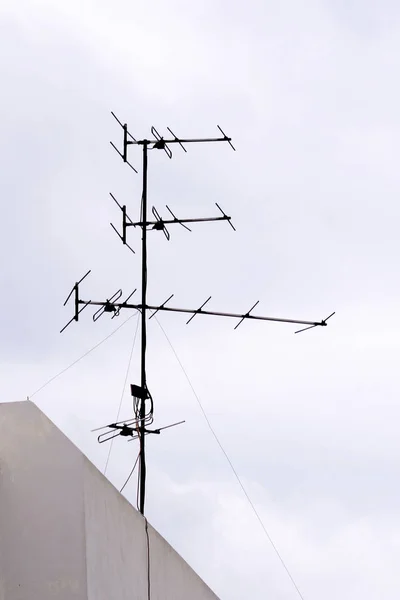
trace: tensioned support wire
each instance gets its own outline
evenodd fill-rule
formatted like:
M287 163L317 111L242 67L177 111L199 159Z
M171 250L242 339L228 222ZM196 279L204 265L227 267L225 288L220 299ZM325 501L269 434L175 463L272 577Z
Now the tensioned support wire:
M245 497L262 529L293 586L301 600L305 600L295 580L264 523L262 518L245 487L244 484L227 452L221 442L208 416L201 400L195 389L189 376L176 350L164 328L156 316L156 321L164 336L195 398L208 427L217 444L222 452Z
M31 399L38 394L49 385L63 375L73 367L102 345L118 332L122 328L136 315L132 314L109 334L79 357L60 371L51 377L44 383L36 389L33 393L28 396L29 399Z

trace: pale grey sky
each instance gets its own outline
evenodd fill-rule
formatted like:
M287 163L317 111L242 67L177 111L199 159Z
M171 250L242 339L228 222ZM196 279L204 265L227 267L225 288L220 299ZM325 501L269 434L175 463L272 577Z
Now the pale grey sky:
M197 306L212 294L210 307L241 312L260 299L259 314L319 320L336 311L328 327L294 337L291 325L245 323L235 332L230 321L197 318L186 328L184 316L160 315L160 320L181 359L213 425L306 600L398 599L400 591L399 439L398 314L399 197L400 6L392 0L275 1L131 2L23 0L17 3L4 1L0 10L3 131L0 139L2 216L1 255L1 401L22 399L112 331L127 315L93 324L89 313L60 336L58 331L72 315L61 305L74 281L92 268L81 289L86 297L106 297L121 286L127 294L139 284L140 259L122 247L108 223L119 223L119 213L107 195L111 191L137 215L142 182L113 153L108 140L120 141L120 132L109 112L113 109L138 137L147 135L151 125L183 135L211 135L217 122L233 137L237 153L224 146L191 148L187 155L177 150L173 161L153 152L149 175L149 201L161 211L166 202L182 216L212 215L217 201L234 219L236 234L226 224L195 226L192 234L171 227L171 242L155 231L150 238L149 299L157 304L174 292L177 305ZM209 431L190 388L155 320L149 325L149 385L156 402L157 424L186 419L185 425L148 441L148 518L223 600L295 598L296 594ZM32 398L102 470L108 449L99 446L89 429L115 419L136 324L135 316L113 338ZM120 488L130 470L137 448L119 441L114 445L108 476ZM138 354L136 346L128 381L138 381ZM121 416L131 414L127 389ZM134 504L135 484L132 480L125 493ZM132 233L131 244L139 251L139 234ZM140 154L131 153L131 162L140 167Z

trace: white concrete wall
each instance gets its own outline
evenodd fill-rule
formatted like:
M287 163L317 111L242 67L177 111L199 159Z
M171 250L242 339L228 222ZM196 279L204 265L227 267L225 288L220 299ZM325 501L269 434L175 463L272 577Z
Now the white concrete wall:
M0 404L0 600L147 600L147 539L144 519L90 462L47 418L35 405L29 402ZM149 524L150 578L151 600L218 600L215 595L186 563Z

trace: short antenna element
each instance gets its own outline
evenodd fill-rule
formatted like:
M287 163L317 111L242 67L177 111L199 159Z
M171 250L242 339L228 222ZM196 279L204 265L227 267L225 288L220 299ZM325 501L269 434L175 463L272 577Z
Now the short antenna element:
M163 136L153 125L150 138L136 139L114 113L110 113L122 129L122 151L114 143L110 143L121 158L136 173L138 172L128 160L130 146L140 146L142 151L142 189L139 221L135 221L128 215L126 205L121 203L110 193L112 199L122 213L121 229L110 223L122 243L135 253L127 241L129 227L140 228L142 232L141 255L141 298L136 302L129 302L136 289L121 302L123 293L121 288L107 299L99 301L81 299L79 285L89 275L90 270L74 285L65 303L74 295L74 317L62 328L61 333L74 321L79 321L79 314L89 305L96 307L93 318L96 322L104 313L109 313L112 318L119 316L121 309L132 309L140 312L141 322L141 338L140 385L132 384L131 389L133 400L133 415L130 419L102 427L98 439L99 443L107 442L118 436L125 437L130 441L139 439L139 471L138 486L139 510L144 515L146 480L145 438L150 434L159 434L164 430L185 422L183 421L156 428L148 428L153 424L154 403L147 384L146 356L147 344L147 317L150 310L149 320L159 312L176 312L188 315L187 325L198 315L223 317L237 320L235 330L246 320L254 320L296 324L304 326L294 333L299 333L313 328L327 326L327 322L335 313L319 321L311 321L287 318L264 316L253 314L253 309L259 304L258 300L246 313L234 313L208 310L211 295L197 308L180 308L169 305L173 293L160 304L149 303L147 297L148 266L147 261L147 235L153 231L161 231L168 242L170 239L170 228L177 224L191 232L189 225L210 222L227 221L231 228L236 231L231 219L224 211L219 204L215 203L218 210L215 216L194 218L179 218L168 205L164 216L154 205L149 216L147 185L149 151L163 150L169 159L173 158L172 148L177 144L186 154L188 144L225 142L235 151L231 140L218 124L219 137L180 138L167 126L168 135Z

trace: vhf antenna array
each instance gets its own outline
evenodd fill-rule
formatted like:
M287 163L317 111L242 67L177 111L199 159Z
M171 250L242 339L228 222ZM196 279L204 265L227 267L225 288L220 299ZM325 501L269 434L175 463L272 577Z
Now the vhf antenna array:
M102 443L120 435L139 440L139 475L138 482L139 510L144 515L146 477L145 436L150 433L159 434L162 430L179 424L184 421L156 429L147 428L153 421L153 401L147 385L146 370L147 312L152 311L148 319L153 318L159 311L183 313L190 315L187 324L197 315L228 317L238 320L235 329L245 320L256 320L295 324L303 326L294 333L299 333L316 327L325 326L334 313L320 321L310 321L254 315L252 311L258 305L258 301L247 311L243 313L218 312L204 309L205 305L211 300L211 296L196 309L173 307L167 304L173 298L173 294L160 304L148 303L147 296L147 235L150 230L162 231L168 241L170 238L169 227L178 224L190 231L188 224L217 221L225 221L235 230L230 218L217 203L218 215L206 218L178 218L167 205L168 218L162 218L156 208L152 206L152 218L148 216L147 182L148 178L148 150L163 150L171 160L172 156L171 144L177 144L187 153L186 144L199 143L225 142L235 151L231 138L218 126L220 137L198 138L178 138L168 126L169 137L163 138L155 128L151 127L152 138L138 140L129 132L127 124L123 124L112 111L111 113L123 130L123 148L121 152L112 141L110 143L126 164L136 173L139 173L128 160L128 146L142 146L142 191L140 216L138 221L133 221L128 215L126 205L121 205L114 196L109 194L122 213L122 233L111 223L112 227L124 245L135 253L127 241L127 230L131 227L139 227L142 231L141 266L141 299L137 302L129 302L136 289L122 301L122 289L118 290L109 298L104 301L85 300L80 297L80 285L90 272L89 270L73 287L64 304L73 296L74 300L74 314L71 320L62 328L61 333L74 321L78 321L80 313L89 305L97 307L92 319L96 321L105 313L110 313L112 318L119 316L121 309L134 309L141 313L141 386L131 385L131 393L134 399L134 419L113 423L101 429L108 429L105 433L99 435L98 441Z

